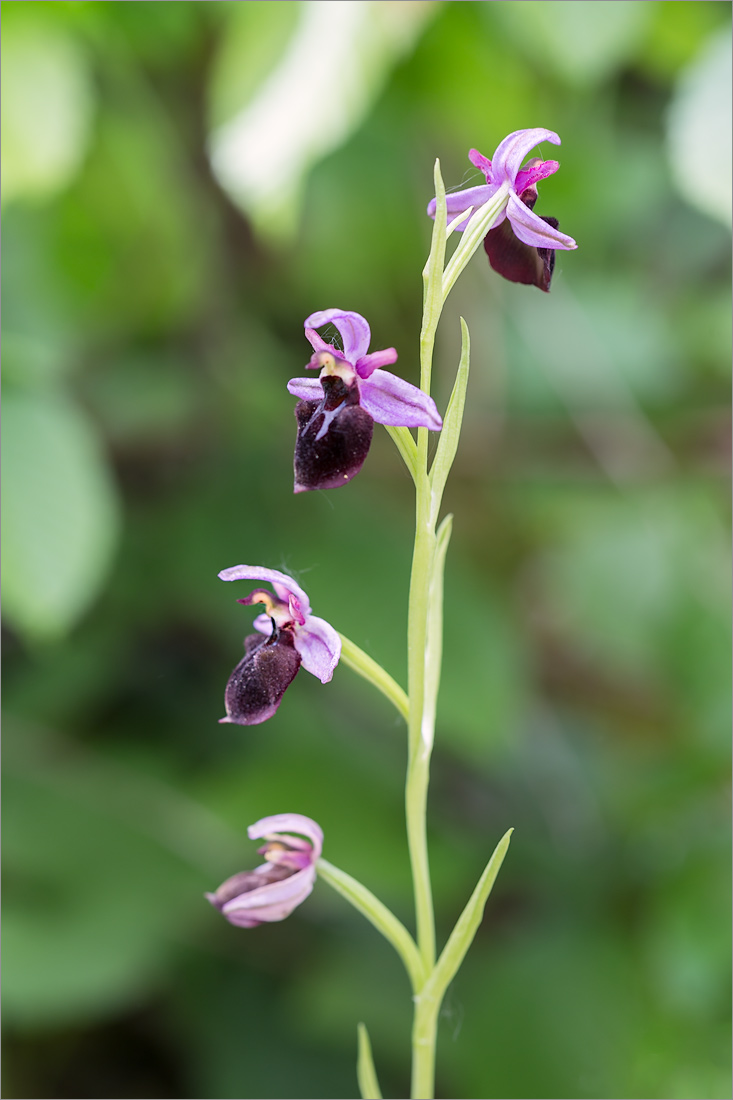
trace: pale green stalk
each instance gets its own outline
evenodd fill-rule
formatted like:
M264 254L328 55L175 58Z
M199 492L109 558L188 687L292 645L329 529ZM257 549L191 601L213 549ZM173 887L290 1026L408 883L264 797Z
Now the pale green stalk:
M435 709L439 684L442 637L442 572L450 531L449 520L441 529L440 543L435 532L445 483L457 449L464 405L469 361L468 331L462 320L462 354L457 377L431 475L428 471L428 430L418 429L416 475L416 526L408 614L408 762L405 799L407 832L415 900L418 950L426 970L431 973L435 964L435 928L426 831L426 816L431 752L434 740ZM447 229L446 197L438 161L434 171L436 208L430 253L424 269L424 309L420 340L421 389L430 394L433 354L437 327L446 297L507 201L508 191L503 186L489 202L473 213L452 258L444 270ZM413 1027L412 1098L433 1097L437 1016L442 996L422 988L416 993Z
M470 347L467 327L461 318L463 350L432 468L428 471L428 429L418 428L417 444L407 429L388 428L416 485L416 523L408 611L408 694L375 662L342 635L342 660L387 696L408 723L408 760L405 796L407 833L416 912L416 942L392 913L365 887L321 858L317 872L367 917L395 947L407 970L414 992L411 1095L414 1100L429 1100L433 1097L437 1021L442 999L479 926L486 901L507 848L510 832L501 840L436 964L434 917L426 831L426 809L442 651L443 571L453 518L447 515L436 532L445 483L457 451L465 402ZM507 202L508 188L502 187L490 201L474 212L444 272L446 238L461 218L448 227L444 186L437 160L435 167L436 211L430 252L424 271L424 308L420 342L421 389L429 395L436 332L445 298ZM365 1026L359 1024L358 1079L363 1099L381 1097Z
M431 970L435 960L435 930L426 833L426 813L430 755L421 751L425 697L425 656L427 648L427 599L435 549L435 529L431 522L431 496L427 465L428 453L428 429L418 428L416 479L416 523L408 611L408 692L410 703L408 726L408 762L405 799L407 836L412 872L415 903L418 947L427 972ZM436 160L434 179L438 199L430 253L423 273L424 287L424 309L420 343L421 387L426 394L430 393L432 361L436 330L442 307L442 278L445 253L447 216L444 186Z
M343 634L339 634L342 644L341 661L362 677L372 683L383 695L390 700L403 718L407 721L409 713L409 703L406 693L383 668Z
M430 757L434 734L434 700L437 695L437 682L429 683L427 676L429 598L436 552L435 515L428 469L428 431L422 427L418 431L418 461L416 475L416 524L408 614L408 685L410 708L408 727L408 762L405 799L407 832L415 901L418 946L424 966L429 973L435 964L435 933L426 826ZM437 202L430 254L424 270L424 309L420 343L421 387L425 393L430 393L432 362L436 331L443 304L443 268L445 255L447 214L444 186L437 161L434 176ZM426 1018L423 1000L419 991L415 999L412 1044L412 1096L430 1095L428 1082L434 1077L435 1035ZM426 708L426 691L431 695Z
M371 922L393 946L402 960L414 991L423 987L427 974L414 941L405 927L394 915L373 893L351 876L321 858L317 864L318 875L343 896Z

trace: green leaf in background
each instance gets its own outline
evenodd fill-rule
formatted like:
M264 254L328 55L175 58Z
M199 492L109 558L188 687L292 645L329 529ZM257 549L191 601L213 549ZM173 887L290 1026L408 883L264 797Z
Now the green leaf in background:
M489 15L501 22L519 47L543 66L548 66L560 77L575 85L598 84L626 62L636 51L651 17L653 5L633 0L618 4L612 0L597 0L592 4L579 4L573 0L527 0L523 3L504 3L485 5L490 10Z
M89 138L93 104L91 85L80 44L51 23L41 24L10 18L4 29L2 55L2 193L4 202L17 197L46 198L66 185L74 176L84 156Z
M71 399L60 392L46 393L10 388L5 396L2 453L4 476L2 548L4 561L4 612L8 622L29 638L52 639L69 630L92 602L109 570L118 535L119 519L117 494L92 425Z
M90 751L76 750L70 740L14 721L7 726L4 771L4 999L7 1020L20 1027L67 1023L118 1009L147 990L166 972L172 945L185 937L187 930L209 914L202 895L238 856L241 839L195 802L176 791L166 780Z
M729 600L726 533L705 493L691 489L683 495L679 490L674 498L661 487L620 496L610 492L606 499L575 499L572 508L563 508L565 527L554 550L546 550L539 566L558 627L574 636L585 651L620 667L661 674L664 670L664 657L675 631L683 627L689 643L690 631L689 608L697 621L722 620ZM678 673L674 678L678 691L682 682ZM665 646L660 645L660 635L667 639Z
M675 185L687 201L710 216L730 226L732 177L731 168L731 35L729 27L710 37L691 64L681 74L667 115L667 131L669 162Z

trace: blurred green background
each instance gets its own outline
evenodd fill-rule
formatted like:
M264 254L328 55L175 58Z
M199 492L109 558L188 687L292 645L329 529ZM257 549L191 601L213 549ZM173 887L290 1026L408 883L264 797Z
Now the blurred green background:
M323 883L288 922L247 932L230 927L201 898L231 873L255 865L245 826L270 812L305 812L324 826L326 858L365 881L412 926L401 804L405 735L387 704L344 667L327 688L303 673L273 720L257 729L220 726L224 687L252 618L215 574L241 561L295 572L321 614L405 681L404 625L412 530L411 483L381 428L362 474L344 491L292 496L293 401L284 388L309 358L302 318L332 305L366 314L376 347L397 346L400 372L414 382L434 157L451 189L479 181L465 156L472 145L488 156L510 130L543 125L561 134L560 171L541 185L537 213L555 215L580 249L559 255L551 294L502 282L478 254L451 299L439 333L435 393L444 409L458 358L460 314L470 324L473 358L465 430L445 504L456 516L446 575L445 663L429 817L439 930L445 937L501 833L514 825L513 843L468 961L449 992L440 1027L437 1095L452 1097L729 1097L728 376L730 357L730 4L721 2L329 3L3 3L5 788L4 1097L354 1097L356 1021L368 1023L385 1096L408 1092L409 987L389 947Z

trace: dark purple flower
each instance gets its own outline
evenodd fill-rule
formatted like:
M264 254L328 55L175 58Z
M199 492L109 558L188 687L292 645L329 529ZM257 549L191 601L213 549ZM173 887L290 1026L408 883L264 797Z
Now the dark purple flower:
M490 200L504 186L508 195L507 204L484 240L484 246L493 269L510 281L534 285L545 291L549 291L556 249L571 250L578 246L572 238L560 232L556 218L538 216L532 212L538 195L536 183L557 171L559 163L534 158L521 168L523 159L541 141L561 144L557 133L541 128L512 132L497 148L493 160L489 160L473 148L469 153L469 160L485 174L486 184L463 190L447 196L448 221L457 219L465 211L466 216L455 228L462 231L466 226L471 212ZM434 218L437 201L432 200L428 207L428 214Z
M359 472L370 447L374 421L391 426L426 427L437 432L443 425L433 400L421 390L382 368L395 362L398 356L394 348L368 353L371 333L367 320L357 313L333 308L312 314L305 320L305 333L314 350L308 368L321 370L318 378L294 378L287 383L289 392L300 399L294 411L298 425L294 458L295 492L336 487L345 484ZM321 339L316 329L330 323L334 324L342 337L343 351Z
M241 872L229 878L213 893L208 893L204 896L235 926L249 928L265 923L283 920L311 894L316 876L316 864L322 852L323 833L317 823L304 815L288 813L263 818L247 829L250 839L264 838L268 842L257 851L267 861L252 871ZM306 840L281 831L292 830L310 839Z
M301 666L325 683L330 681L341 654L341 641L337 632L325 621L312 615L308 597L292 578L278 571L261 567L239 565L221 571L218 575L223 581L258 580L271 582L275 595L265 589L256 589L237 602L247 605L262 603L267 610L255 619L253 626L260 633L247 636L244 641L245 655L230 676L225 693L226 716L219 722L246 725L260 724L274 715L286 690Z

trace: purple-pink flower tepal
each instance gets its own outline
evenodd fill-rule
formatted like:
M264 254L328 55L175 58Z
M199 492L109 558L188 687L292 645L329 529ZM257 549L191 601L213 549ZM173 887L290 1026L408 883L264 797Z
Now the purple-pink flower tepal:
M229 878L213 893L206 893L206 897L226 918L230 923L239 927L251 928L264 923L283 920L311 894L316 876L316 864L322 852L323 833L317 823L304 815L287 813L263 818L247 829L250 839L264 838L267 843L257 851L267 861L251 871L244 871ZM291 835L282 830L291 830L309 839Z
M504 183L509 185L508 205L483 241L492 269L511 281L537 286L544 291L549 291L557 249L572 250L578 246L572 238L558 231L558 219L536 215L533 211L537 198L537 183L557 171L560 163L533 158L522 168L522 162L527 154L542 141L560 145L560 137L552 131L540 128L515 131L503 140L490 161L475 149L469 151L469 160L486 176L486 184L463 190L447 196L447 212L449 223L466 210L466 219L455 228L464 230L470 217L469 208L477 209L492 198ZM436 203L434 198L428 206L428 215L435 217Z
M264 603L266 611L256 618L253 625L259 633L247 636L244 640L245 656L232 672L225 691L226 716L219 722L246 725L260 724L274 715L286 690L301 666L325 683L330 681L341 654L341 640L335 629L322 619L312 615L308 596L291 577L276 570L239 564L217 574L223 581L246 580L266 581L272 584L276 595L265 589L256 589L237 602L246 605Z
M436 431L442 428L442 421L433 400L421 390L382 368L395 362L398 354L394 348L368 353L371 334L367 320L357 313L333 308L314 313L305 320L305 334L314 349L308 368L321 370L318 378L293 378L288 383L289 392L300 399L295 410L297 429L294 462L294 492L333 488L346 484L360 471L370 447L374 421L390 426L423 427ZM326 342L315 330L330 323L336 327L344 344L342 350Z

